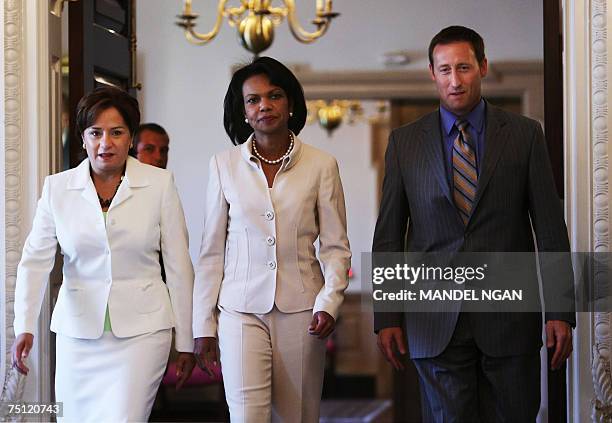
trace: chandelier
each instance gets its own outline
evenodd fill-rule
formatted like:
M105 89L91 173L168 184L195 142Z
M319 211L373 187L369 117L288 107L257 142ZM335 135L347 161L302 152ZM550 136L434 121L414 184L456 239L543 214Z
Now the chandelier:
M350 125L360 122L381 123L388 121L388 105L386 101L377 101L375 106L376 112L370 116L366 116L362 103L358 100L311 100L307 101L307 111L308 109L307 122L310 124L316 122L331 136L332 132L340 126L345 121Z
M227 18L229 25L238 29L238 35L243 46L256 55L265 50L272 44L274 37L274 27L278 25L286 18L291 32L296 39L303 43L311 43L325 34L333 18L337 17L339 13L332 12L332 0L316 0L316 11L315 18L311 23L317 28L312 32L306 31L299 22L296 16L295 0L282 0L284 7L271 7L272 0L240 0L240 7L226 7L227 0L218 0L216 21L211 31L207 33L200 33L195 30L195 21L199 15L192 12L192 0L185 0L182 14L178 15L179 20L176 24L184 29L187 40L194 44L201 45L210 42L219 32L223 18Z

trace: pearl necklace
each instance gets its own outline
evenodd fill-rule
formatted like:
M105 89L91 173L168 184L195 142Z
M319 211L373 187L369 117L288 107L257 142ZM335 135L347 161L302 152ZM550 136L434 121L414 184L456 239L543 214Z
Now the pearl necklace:
M256 147L256 139L253 135L252 144L252 149L255 156L262 161L268 164L274 165L279 163L289 156L291 152L294 145L294 136L290 131L289 136L290 142L287 150L280 158L273 160L267 159L262 156L258 151Z

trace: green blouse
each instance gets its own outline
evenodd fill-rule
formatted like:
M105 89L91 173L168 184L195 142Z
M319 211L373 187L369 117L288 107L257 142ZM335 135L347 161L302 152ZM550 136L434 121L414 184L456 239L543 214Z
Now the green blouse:
M107 304L105 316L104 325L104 331L107 332L112 332L111 322L110 320L108 304ZM104 218L105 224L106 222L107 214L108 213L103 211Z

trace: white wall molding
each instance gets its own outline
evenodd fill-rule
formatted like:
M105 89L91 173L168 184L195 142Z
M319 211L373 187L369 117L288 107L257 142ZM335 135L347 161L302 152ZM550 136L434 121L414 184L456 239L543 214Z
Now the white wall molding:
M0 206L0 302L3 306L0 307L0 329L4 335L7 329L6 322L6 297L5 290L6 268L5 258L6 254L6 248L5 241L6 233L5 208ZM0 100L0 131L0 175L5 175L5 169L5 97L4 66L5 60L4 56L5 50L5 30L0 33L0 64L2 64L3 76L0 80L0 93L2 93ZM7 367L7 356L4 352L6 351L6 335L0 338L0 387L4 386L5 374ZM5 29L5 7L0 7L0 27ZM0 177L0 194L4 199L5 187L5 178Z
M592 135L590 140L592 156L592 235L590 252L610 252L609 225L609 179L610 175L608 159L608 128L610 123L608 102L609 96L608 87L610 71L608 52L609 41L607 32L609 24L606 0L592 0L590 12L590 22L591 38L590 42L591 64L591 119ZM610 332L611 312L597 312L594 316L594 338L592 371L595 396L592 413L592 420L600 422L612 420L612 376L610 366L610 357L612 350L612 336ZM600 286L602 276L609 278L609 275L594 271L595 286Z
M608 109L610 69L608 62L608 29L607 0L563 0L564 61L564 90L565 208L572 251L585 252L610 252L609 238L608 141L609 113ZM612 407L612 378L609 361L611 348L610 313L578 313L573 353L569 367L569 421L610 421Z
M49 2L36 0L4 0L3 5L4 32L3 53L3 108L4 130L3 134L4 236L0 240L5 251L2 278L4 305L2 309L3 334L4 346L0 345L5 365L3 376L10 374L10 347L14 339L13 322L13 310L16 275L24 241L30 229L44 176L48 175L52 166L50 158L49 133L49 67L48 63L49 27ZM21 382L19 391L23 393L23 399L30 401L46 401L50 399L49 314L48 300L44 302L40 328L35 334L35 342L29 361L30 372L24 386ZM2 386L17 386L10 383Z
M5 342L2 354L6 365L3 377L10 366L10 346L14 340L13 325L13 308L16 271L21 252L23 236L23 216L21 212L23 208L22 162L23 156L21 141L24 137L24 128L23 123L24 109L23 100L24 94L23 79L25 66L24 37L25 29L23 24L25 9L23 2L18 0L6 0L3 6L4 18L3 69L4 143L3 147L4 153L3 173L4 185L4 232L5 236L1 241L5 252L4 256L5 260L2 277L5 299L3 311L3 338Z

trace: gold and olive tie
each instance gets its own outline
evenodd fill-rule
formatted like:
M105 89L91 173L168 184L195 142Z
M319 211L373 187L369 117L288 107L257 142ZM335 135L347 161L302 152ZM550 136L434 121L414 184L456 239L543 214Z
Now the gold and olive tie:
M452 158L453 168L453 182L454 186L453 195L455 203L459 211L464 224L467 224L472 210L473 204L476 194L478 176L475 151L472 140L467 130L469 123L459 118L454 124L460 132L454 141Z

